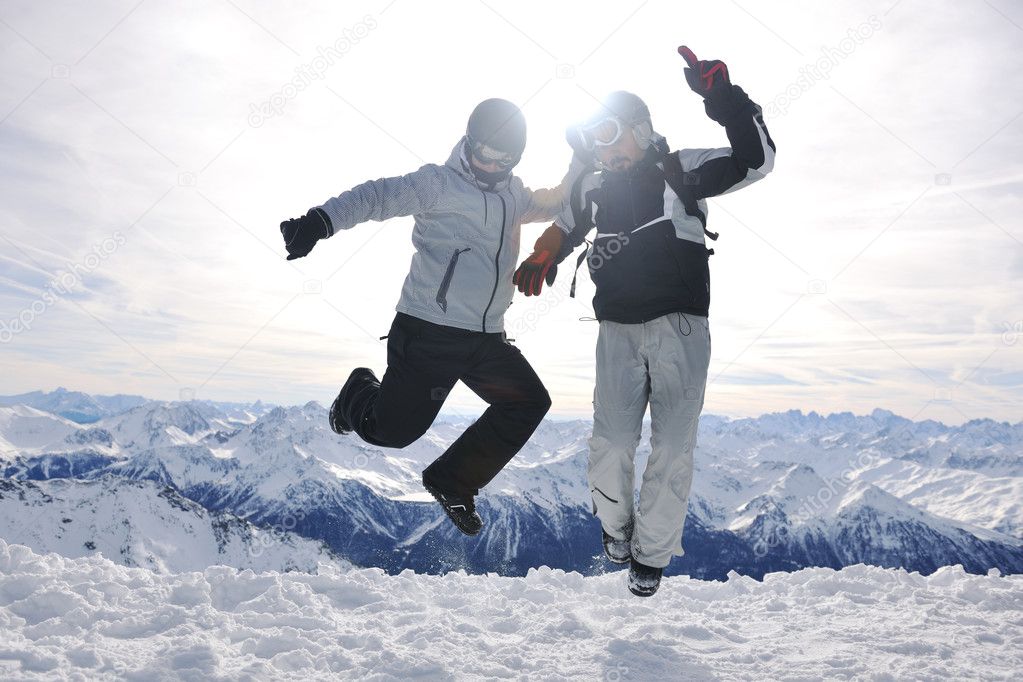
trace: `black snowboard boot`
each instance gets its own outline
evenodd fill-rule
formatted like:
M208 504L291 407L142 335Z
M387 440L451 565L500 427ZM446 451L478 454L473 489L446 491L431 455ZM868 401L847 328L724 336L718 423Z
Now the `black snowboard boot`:
M631 556L631 542L628 540L619 540L610 535L602 529L602 543L605 554L609 561L616 564L626 564L630 562Z
M345 408L345 396L355 385L376 382L375 374L368 368L361 367L353 370L332 405L329 414L329 423L332 430L339 435L344 435L351 432L353 428L344 414Z
M344 390L342 389L337 398L334 400L329 412L329 422L331 430L340 435L344 435L349 433L353 430L351 426L341 414L341 403Z
M470 496L460 496L444 492L429 483L424 474L423 483L425 488L441 506L449 518L460 531L469 536L474 536L479 533L483 525L481 517L476 513L474 498Z
M663 572L662 568L651 567L641 563L632 557L631 561L628 582L629 589L634 595L642 597L649 597L657 592Z

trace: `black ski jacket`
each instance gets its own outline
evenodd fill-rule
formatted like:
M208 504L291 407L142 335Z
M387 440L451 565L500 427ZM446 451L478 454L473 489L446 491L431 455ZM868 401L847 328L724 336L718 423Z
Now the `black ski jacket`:
M585 255L596 289L593 305L597 319L626 323L640 323L674 312L709 316L710 284L706 236L716 239L717 235L706 230L707 198L727 193L763 178L773 169L775 146L764 123L760 108L736 85L724 98L707 104L707 114L725 127L731 147L712 149L685 149L671 153L664 138L657 135L645 158L626 171L585 174L574 183L570 207L554 221L567 234L559 258L564 260L594 227L597 233Z

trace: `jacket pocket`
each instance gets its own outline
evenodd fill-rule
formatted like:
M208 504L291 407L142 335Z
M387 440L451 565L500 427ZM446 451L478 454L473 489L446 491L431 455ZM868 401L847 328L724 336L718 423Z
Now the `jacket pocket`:
M461 253L472 250L468 247L464 249L456 249L453 253L439 287L435 299L442 311L446 313L447 307L446 295L450 286L451 281Z
M668 241L668 249L676 266L680 282L686 290L687 305L697 309L705 309L709 307L710 295L709 250L705 245L679 238L672 234L665 237Z
M396 366L402 363L405 359L408 351L409 343L416 335L416 330L410 327L411 318L399 313L393 321L387 336L387 362L389 366Z
M616 233L597 234L588 250L585 257L592 281L599 288L612 288L619 289L627 284L628 275L638 264L634 262L637 258L636 247L626 250L632 240L629 235L623 232Z

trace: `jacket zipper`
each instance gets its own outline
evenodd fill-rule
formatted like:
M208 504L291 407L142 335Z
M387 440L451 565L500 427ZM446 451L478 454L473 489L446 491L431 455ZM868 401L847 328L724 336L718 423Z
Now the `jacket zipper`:
M630 215L632 227L630 229L630 233L636 226L637 221L635 217L635 205L632 187L632 178L631 175L627 177L627 192L629 197L630 209Z
M494 259L495 269L495 280L490 299L484 311L482 321L482 332L486 333L486 318L495 296L498 287L500 274L499 265L499 260L503 246L503 239L505 230L506 214L506 204L502 196L498 192L497 196L501 202L502 212L500 238L499 245ZM486 205L486 196L484 192L484 200Z
M435 300L445 314L447 307L446 294L449 288L452 277L460 255L465 252L472 250L468 247L463 249L456 249L453 253L444 276L437 292Z

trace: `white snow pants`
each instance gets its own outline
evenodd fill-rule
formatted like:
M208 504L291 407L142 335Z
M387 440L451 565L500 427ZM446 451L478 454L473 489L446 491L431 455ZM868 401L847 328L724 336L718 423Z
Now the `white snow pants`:
M673 312L645 323L629 324L601 321L597 345L593 435L589 441L588 478L596 514L606 532L619 539L631 538L633 558L652 567L666 567L673 555L683 555L681 542L693 474L693 457L699 418L704 402L711 345L708 318ZM634 457L641 435L642 421L649 401L651 417L651 453L642 480L637 511L634 507Z

